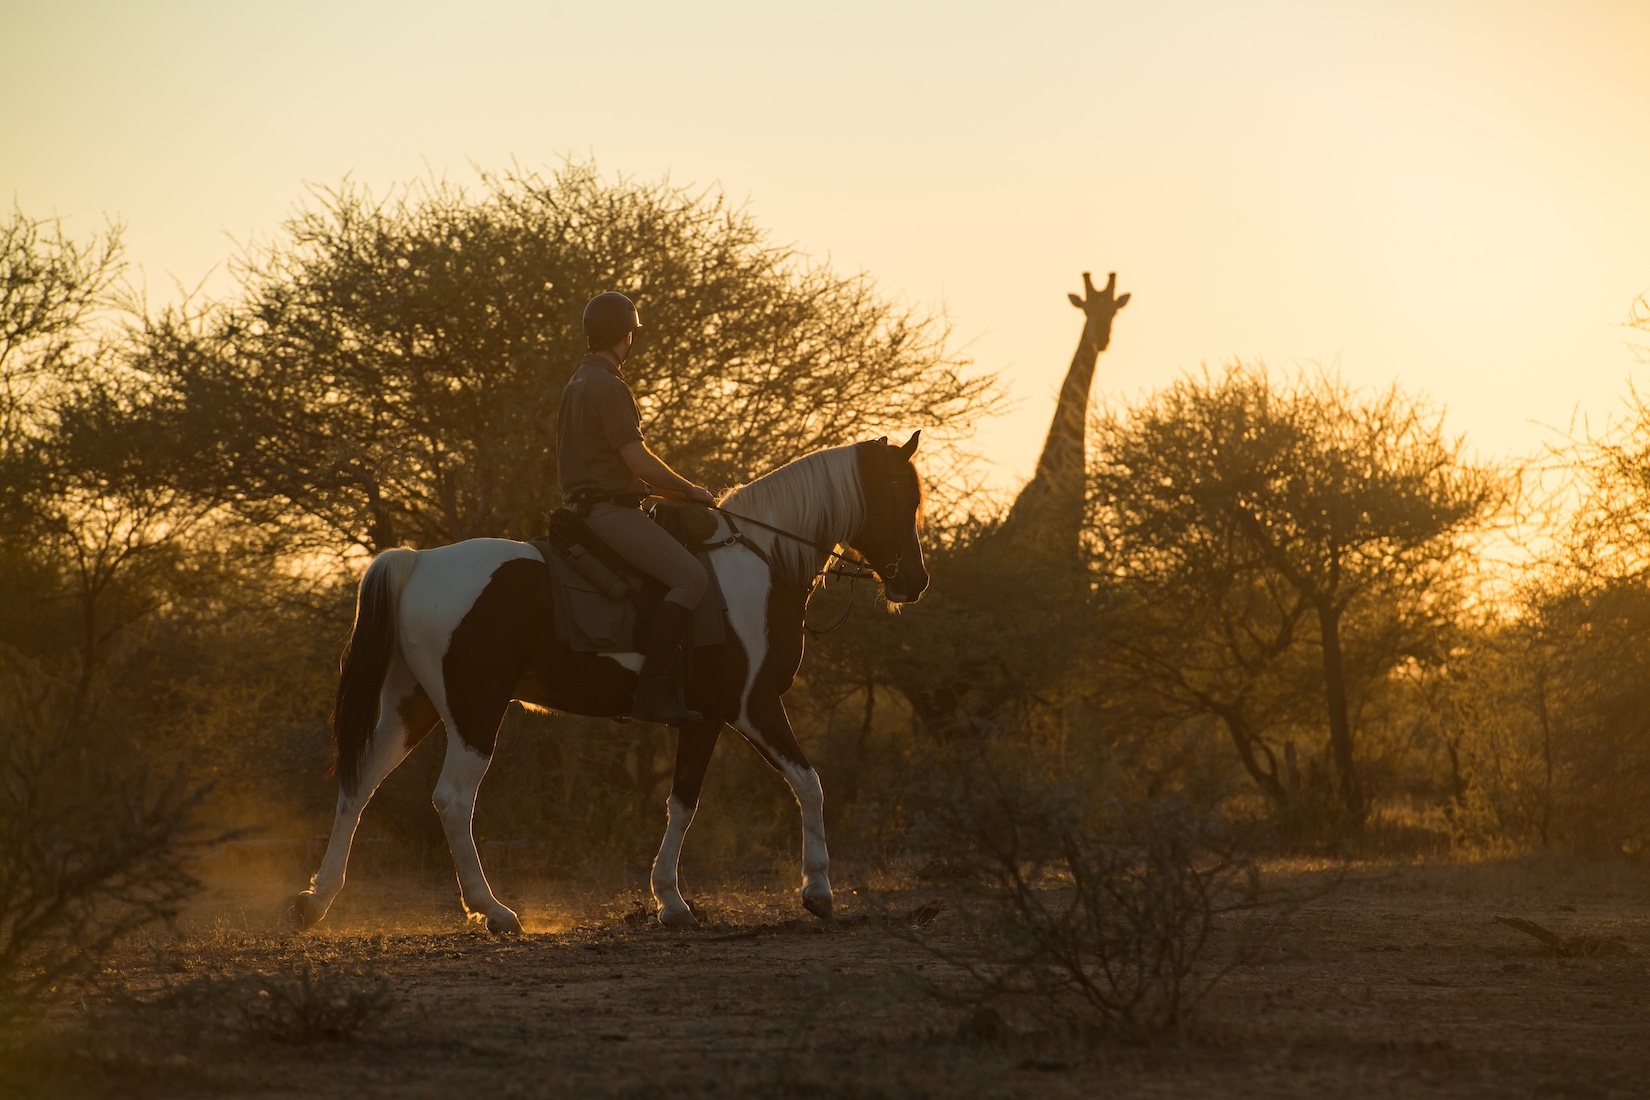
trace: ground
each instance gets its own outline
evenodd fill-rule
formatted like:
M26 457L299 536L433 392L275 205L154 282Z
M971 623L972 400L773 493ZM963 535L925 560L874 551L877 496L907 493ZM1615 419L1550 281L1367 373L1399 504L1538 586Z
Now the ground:
M1260 945L1226 979L1186 1031L1148 1044L1064 1040L1023 1028L982 1034L966 1004L944 994L950 974L920 941L944 942L951 912L913 935L900 920L933 894L919 884L839 890L836 921L821 923L803 913L795 892L764 876L699 886L706 928L674 933L639 918L637 893L619 885L515 881L507 868L493 875L500 896L520 908L528 934L500 939L460 920L450 884L430 874L357 877L322 926L306 935L282 927L275 889L222 878L177 928L126 950L96 985L29 1026L0 1057L0 1090L40 1096L269 1097L749 1096L1650 1097L1650 874L1632 867L1572 866L1528 859L1424 864L1271 865L1266 879L1287 892L1320 896L1266 913ZM236 977L268 973L295 989L292 973L308 962L322 999L360 991L368 1024L353 1039L247 1032L268 1000ZM1494 918L1523 917L1605 952L1564 958Z

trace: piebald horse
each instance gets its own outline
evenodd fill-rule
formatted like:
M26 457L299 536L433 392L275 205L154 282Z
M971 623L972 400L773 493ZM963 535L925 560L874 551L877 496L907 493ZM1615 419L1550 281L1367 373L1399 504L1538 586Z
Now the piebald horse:
M344 656L332 722L340 787L333 828L322 866L295 901L295 915L305 928L322 919L343 885L350 846L365 806L380 783L438 724L447 730L446 758L433 796L455 863L465 911L496 932L520 932L520 918L491 892L471 831L476 793L489 765L501 721L512 699L537 708L598 717L625 716L642 659L639 653L574 653L555 638L546 563L530 544L485 537L429 550L391 549L376 556L360 582L355 622ZM919 538L922 487L912 462L920 432L898 447L882 439L812 452L726 495L710 562L727 603L727 640L695 651L685 699L704 721L680 730L664 835L650 878L660 922L675 928L697 924L678 886L678 858L716 741L724 725L733 725L787 782L799 804L803 830L801 901L811 913L828 918L832 903L820 781L796 740L782 702L802 659L806 603L835 549L850 546L871 567L891 604L916 601L928 585Z

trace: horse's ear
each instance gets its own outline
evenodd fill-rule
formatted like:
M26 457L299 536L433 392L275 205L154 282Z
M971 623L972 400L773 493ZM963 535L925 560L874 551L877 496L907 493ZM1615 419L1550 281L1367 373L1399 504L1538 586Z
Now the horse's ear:
M918 430L913 433L905 444L898 448L900 454L903 459L908 460L913 456L917 448L919 441L921 432Z
M875 442L883 445L887 445L888 441L888 436L883 436L878 438Z

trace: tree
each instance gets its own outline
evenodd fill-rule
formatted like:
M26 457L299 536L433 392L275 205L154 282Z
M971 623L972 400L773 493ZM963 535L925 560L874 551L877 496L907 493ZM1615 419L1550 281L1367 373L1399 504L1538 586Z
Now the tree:
M31 218L17 210L0 225L0 461L7 504L15 504L17 491L24 485L17 468L29 446L49 427L40 414L41 407L75 374L85 357L89 320L110 303L123 266L120 226L115 225L81 243L65 235L60 221Z
M1362 820L1366 799L1355 756L1352 703L1357 681L1384 677L1403 657L1423 655L1428 630L1458 577L1470 535L1498 498L1490 471L1467 462L1426 406L1392 389L1365 401L1325 376L1277 386L1262 368L1239 365L1214 376L1183 379L1135 410L1102 418L1092 483L1092 556L1101 585L1118 585L1147 619L1112 656L1131 664L1169 698L1222 718L1249 773L1275 801L1285 796L1278 761L1261 729L1280 720L1292 704L1286 664L1314 630L1324 719L1343 806L1350 821ZM1355 616L1365 625L1352 645L1344 635ZM1348 668L1348 651L1357 651L1359 668Z
M891 627L878 623L863 634L849 636L841 648L860 661L868 659L881 680L905 695L924 734L939 740L991 738L1002 735L1062 740L1065 735L1058 717L1079 686L1077 677L1103 626L1090 612L1086 576L1056 544L1037 554L1004 534L999 517L973 517L955 525L926 558L933 584L921 603L905 609Z
M158 555L172 563L186 522L160 493L138 492L120 472L132 452L120 450L124 427L101 438L82 433L78 448L69 421L96 417L110 427L119 416L111 404L131 381L116 366L122 254L118 225L76 242L58 224L16 212L0 225L0 608L0 849L0 1022L13 1022L73 974L95 964L125 934L174 914L197 885L189 870L191 845L204 839L194 820L205 791L182 775L160 776L134 737L126 708L118 725L99 715L99 674L114 636L164 603L152 568Z
M19 209L0 224L0 544L13 552L28 543L44 521L51 469L46 443L55 425L52 413L65 389L84 376L92 320L108 305L122 266L119 226L80 243L65 234L61 222L30 218Z
M188 445L144 415L150 396L147 379L128 367L125 342L135 309L121 282L124 265L118 225L81 241L68 237L59 223L31 218L19 211L0 226L0 594L9 613L0 622L0 638L78 684L75 696L81 705L111 657L118 638L178 594L177 584L199 570L185 561L185 546L212 514L215 503L188 497L167 481L145 473L161 454L182 461Z
M1650 295L1641 295L1635 300L1630 308L1627 326L1640 332L1650 334ZM1637 349L1642 357L1650 360L1650 348L1641 346Z
M1624 416L1554 451L1555 464L1566 479L1556 493L1563 517L1542 533L1552 539L1531 548L1537 557L1516 594L1516 614L1470 657L1490 673L1466 680L1454 693L1476 705L1472 720L1460 723L1467 743L1467 780L1495 812L1505 835L1526 835L1593 854L1643 853L1650 844L1650 827L1643 810L1650 792L1650 669L1645 668L1650 646L1650 495L1650 404L1630 389Z
M320 193L288 222L280 240L243 261L239 299L193 317L175 310L152 325L140 366L159 382L152 414L198 444L199 456L170 473L201 498L222 500L254 524L305 530L316 545L434 545L480 535L532 537L557 499L553 417L561 389L582 355L581 308L599 290L619 288L638 300L644 325L630 371L650 443L672 462L712 486L736 483L809 450L920 426L954 440L992 403L992 383L948 350L942 322L887 303L865 277L845 278L772 244L751 218L714 194L601 178L592 167L571 164L548 178L525 172L485 175L478 195L444 183L410 185L380 202L352 184Z

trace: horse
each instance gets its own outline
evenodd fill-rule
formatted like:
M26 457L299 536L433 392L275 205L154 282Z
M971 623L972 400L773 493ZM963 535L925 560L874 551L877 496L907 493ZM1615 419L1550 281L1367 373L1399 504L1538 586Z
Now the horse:
M478 538L427 550L389 549L374 558L360 581L354 625L343 656L331 723L339 791L331 835L320 869L292 903L296 919L306 930L322 919L342 887L353 836L374 790L438 724L447 730L446 756L433 796L454 859L465 913L495 933L520 933L520 917L493 894L472 836L472 815L479 785L488 769L502 717L513 700L534 709L610 718L625 716L643 657L638 653L575 653L556 638L546 562L534 545L504 539ZM803 833L801 899L808 912L827 920L832 909L821 783L796 739L782 700L801 664L807 602L830 561L844 545L859 554L891 606L916 601L929 584L919 536L923 492L913 459L920 431L899 447L882 439L813 451L725 495L718 505L716 547L707 556L727 602L725 641L695 650L685 690L685 702L703 718L679 730L664 836L651 872L659 923L679 929L698 924L678 886L678 858L714 747L724 726L732 725L787 782L800 808Z

